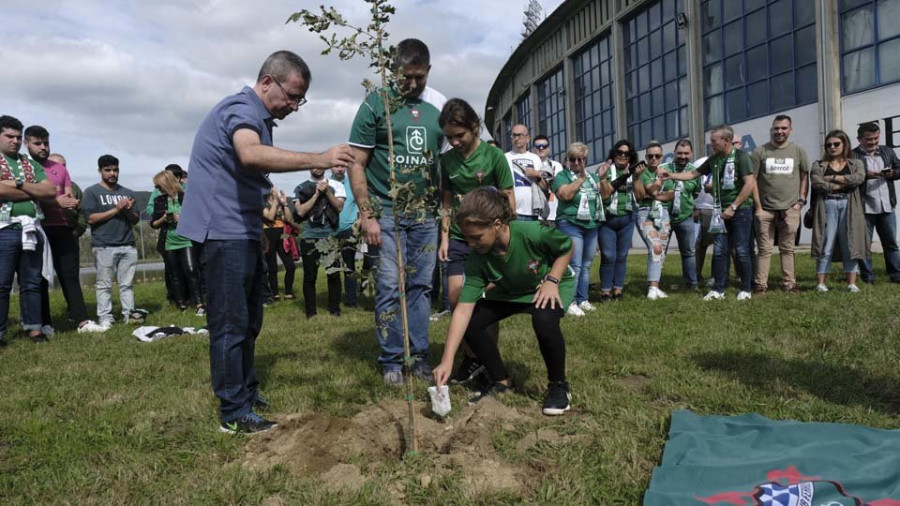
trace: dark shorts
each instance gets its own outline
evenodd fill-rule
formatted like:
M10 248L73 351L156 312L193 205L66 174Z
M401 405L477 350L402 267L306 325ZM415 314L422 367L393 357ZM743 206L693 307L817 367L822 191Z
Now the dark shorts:
M447 276L460 276L464 275L466 261L470 252L472 251L466 242L451 238L449 242L448 253L449 260L447 264Z

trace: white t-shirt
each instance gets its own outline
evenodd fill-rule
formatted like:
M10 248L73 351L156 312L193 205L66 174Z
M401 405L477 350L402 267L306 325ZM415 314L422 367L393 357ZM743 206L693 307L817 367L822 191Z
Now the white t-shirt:
M712 210L714 207L714 200L713 196L705 191L705 184L709 182L711 174L708 176L700 176L699 179L701 186L700 192L694 203L695 209L701 209ZM694 167L698 167L706 161L708 157L703 157L692 162Z
M517 215L524 216L534 216L534 210L532 207L532 180L525 175L525 170L528 169L540 170L543 164L538 155L530 152L521 153L521 154L510 151L505 154L510 166L514 182L514 189L516 201L516 209Z

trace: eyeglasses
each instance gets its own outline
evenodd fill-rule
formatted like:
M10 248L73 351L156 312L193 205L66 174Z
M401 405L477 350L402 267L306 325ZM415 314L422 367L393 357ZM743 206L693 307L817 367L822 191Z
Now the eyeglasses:
M664 156L661 154L649 154L645 155L647 159L660 159Z
M287 100L295 105L299 108L300 107L307 103L307 99L302 96L289 94L283 87L274 77L270 76L275 84L279 87L284 94Z
M836 148L842 146L842 142L833 142L831 143L825 143L825 147L828 148Z
M618 150L614 154L618 157L629 157L630 155L630 151L626 151Z
M575 157L569 157L568 160L571 163L581 163L581 164L585 163L586 159L585 158Z
M540 150L547 149L549 146L549 144L543 143L535 143L534 146L535 148Z
M511 133L512 137L515 138L524 137L528 135L527 133Z

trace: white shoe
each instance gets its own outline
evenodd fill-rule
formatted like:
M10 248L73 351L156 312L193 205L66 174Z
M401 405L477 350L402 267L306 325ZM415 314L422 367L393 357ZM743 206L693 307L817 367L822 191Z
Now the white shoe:
M43 325L40 332L46 336L54 336L55 334L55 330L52 326L48 325Z
M578 305L574 303L575 302L571 303L567 310L567 314L574 316L585 316L585 313L578 306Z
M824 284L818 284L816 287L816 291L819 292L827 292L829 291L828 287Z
M668 298L668 295L658 287L652 287L653 291L654 289L657 297L655 298L662 299Z
M847 286L847 290L851 293L859 293L860 291L859 287L855 284L850 284Z
M648 292L646 297L651 300L656 300L659 298L658 293L657 294L658 290L656 287L649 287Z
M586 300L581 302L578 306L582 311L595 311L597 308L590 303L590 302Z
M746 300L750 300L752 297L751 293L746 291L741 291L737 296L737 300L740 301Z
M719 300L724 299L725 297L723 293L720 293L714 290L710 290L707 294L703 299L704 301Z
M110 329L111 325L104 325L98 324L92 320L88 320L84 325L80 326L77 330L78 333L101 333L105 332Z

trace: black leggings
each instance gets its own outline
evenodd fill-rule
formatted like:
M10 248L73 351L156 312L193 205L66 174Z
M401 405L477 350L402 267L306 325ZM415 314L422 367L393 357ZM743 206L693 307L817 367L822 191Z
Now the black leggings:
M482 299L477 302L464 338L466 343L472 348L479 360L484 365L493 381L501 381L509 378L498 348L497 341L491 337L490 326L517 313L529 313L532 318L532 323L547 370L548 382L565 381L565 344L559 324L564 312L562 308L550 309L549 306L543 309L537 309L533 303L520 303Z
M166 253L173 271L172 282L176 300L178 304L185 304L189 302L196 306L203 304L201 278L197 254L193 247L187 247L176 250L167 250Z
M296 266L294 261L290 254L285 251L282 235L283 235L283 228L266 228L265 233L270 245L268 251L265 255L265 260L267 264L269 286L273 296L279 295L278 282L278 268L276 256L280 257L285 269L284 282L285 295L293 295L293 288Z

